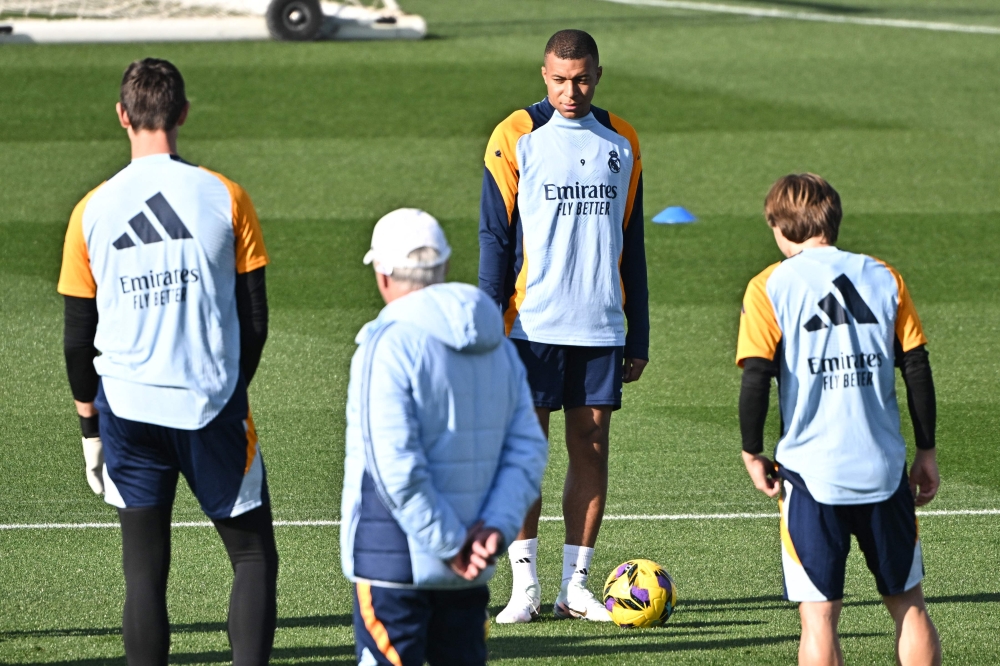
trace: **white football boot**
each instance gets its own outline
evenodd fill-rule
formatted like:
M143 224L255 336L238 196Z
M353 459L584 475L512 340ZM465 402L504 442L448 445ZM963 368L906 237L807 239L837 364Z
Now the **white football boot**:
M594 595L589 589L581 585L570 582L567 586L562 588L553 608L553 612L556 619L582 619L598 622L612 622L611 616L605 607Z
M530 622L538 617L540 609L540 589L537 583L530 583L524 588L513 591L508 605L496 616L495 621L499 624L513 624Z

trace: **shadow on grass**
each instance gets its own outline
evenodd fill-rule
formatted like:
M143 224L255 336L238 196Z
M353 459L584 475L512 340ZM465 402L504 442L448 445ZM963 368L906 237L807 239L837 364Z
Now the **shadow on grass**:
M776 595L765 596L723 599L704 599L682 600L679 607L707 613L716 612L749 611L780 609L795 609L795 603L785 600L782 596ZM991 603L1000 602L1000 593L987 592L959 595L942 595L925 597L927 604L952 603L968 604ZM844 600L844 606L877 606L882 605L882 601L878 599L852 600L849 598Z
M121 627L96 627L94 628L77 628L11 631L0 631L0 640L15 638L93 636L121 635ZM277 624L278 628L313 628L348 627L352 625L353 621L352 615L346 614L287 618L279 618ZM171 624L171 634L224 632L228 629L225 622L203 622L201 623ZM172 655L171 661L175 661Z
M276 648L272 651L271 662L277 662L288 660L320 660L325 664L355 664L354 645L347 645L327 647L310 647ZM227 650L222 651L188 652L174 652L170 654L169 660L171 664L232 663L232 653ZM43 664L63 666L127 666L124 656L120 657L81 659L58 661L34 662L19 662L19 666L43 666Z
M783 597L779 595L718 599L682 599L680 603L685 606L694 606L698 607L709 606L753 605L773 602L784 601Z
M1000 593L975 593L977 594L926 596L925 600L927 604L952 603L993 603L1000 602ZM882 600L858 600L857 601L845 600L844 606L877 606L882 605Z
M779 595L769 595L765 596L716 599L682 599L678 605L679 608L690 608L698 612L707 613L727 613L739 611L781 610L791 608L791 604Z
M700 612L729 612L735 610L758 610L770 608L783 608L788 607L788 603L780 596L760 596L754 597L723 599L681 599L678 608L691 608ZM722 621L714 623L702 623L708 626L708 624L715 626L731 624L746 624L746 621ZM505 606L496 605L489 608L491 616L495 617ZM552 619L549 615L541 615L542 622ZM780 601L781 606L771 606L765 605ZM681 623L671 622L669 626L677 626Z
M789 602L779 595L723 599L704 599L682 600L678 607L691 607L700 612L716 612L739 610L764 610L772 608L794 608L794 602ZM991 603L1000 602L1000 593L992 592L982 592L973 594L928 596L924 598L928 604L948 603ZM874 599L858 600L852 600L848 598L844 602L844 606L863 606L882 605L881 600Z
M798 641L798 634L761 637L723 638L724 628L755 626L767 623L759 620L737 620L671 622L663 629L630 631L618 636L520 636L492 637L488 643L492 658L543 657L575 657L632 653L661 653L679 651L717 650L778 644ZM730 612L734 610L788 609L794 607L779 595L721 599L693 599L684 601L682 605L698 612ZM312 659L334 664L354 664L353 644L340 646L275 648L272 661ZM0 641L21 638L46 638L117 635L121 633L118 627L0 631ZM352 624L352 615L341 614L278 619L278 628L311 628L346 627ZM170 662L180 664L207 663L230 663L232 656L228 650L193 653L171 653ZM960 603L1000 603L1000 593L985 592L976 594L931 596L926 599L929 604ZM171 625L172 633L202 633L227 631L224 622L178 624ZM124 657L43 662L47 664L83 666L126 666ZM881 600L845 601L845 606L880 606ZM881 633L847 633L842 638L881 637ZM21 666L41 666L42 662L34 663L22 662ZM616 640L628 635L628 643ZM542 622L555 621L543 615Z
M534 658L557 657L589 657L605 655L618 655L634 653L660 653L705 650L721 650L734 648L797 642L800 637L796 634L764 637L742 638L712 638L700 640L693 639L673 640L669 628L640 632L629 632L628 641L608 640L608 636L516 636L491 638L488 642L491 659L527 657Z

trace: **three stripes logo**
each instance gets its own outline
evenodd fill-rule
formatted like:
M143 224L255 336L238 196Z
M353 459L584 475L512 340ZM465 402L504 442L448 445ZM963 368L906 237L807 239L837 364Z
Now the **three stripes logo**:
M174 240L189 239L193 237L176 212L161 193L157 193L145 202L169 237ZM148 244L161 242L163 238L145 214L141 211L127 222L142 244ZM117 238L112 244L116 250L123 250L137 245L127 231Z
M843 307L833 293L829 293L820 300L818 304L819 309L829 318L832 326L837 326L849 324L852 317L856 324L877 324L878 320L853 284L846 275L842 274L832 282L842 296L844 301ZM803 326L806 331L813 332L829 327L817 313L807 321Z

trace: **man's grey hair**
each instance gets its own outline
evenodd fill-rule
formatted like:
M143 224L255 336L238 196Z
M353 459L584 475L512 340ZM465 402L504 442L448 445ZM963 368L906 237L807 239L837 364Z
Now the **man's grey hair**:
M412 267L394 267L390 276L393 280L407 283L415 287L422 287L445 282L448 266L447 261L434 266L440 259L440 253L433 247L421 247L409 253L407 258L423 265Z

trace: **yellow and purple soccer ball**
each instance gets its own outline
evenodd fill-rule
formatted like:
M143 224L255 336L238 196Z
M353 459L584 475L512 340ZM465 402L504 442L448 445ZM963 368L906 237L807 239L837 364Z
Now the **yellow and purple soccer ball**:
M674 612L677 602L677 588L669 574L659 565L653 561L642 559L634 559L621 564L612 571L606 581L604 589L604 603L614 622L621 627L655 627L664 624Z

